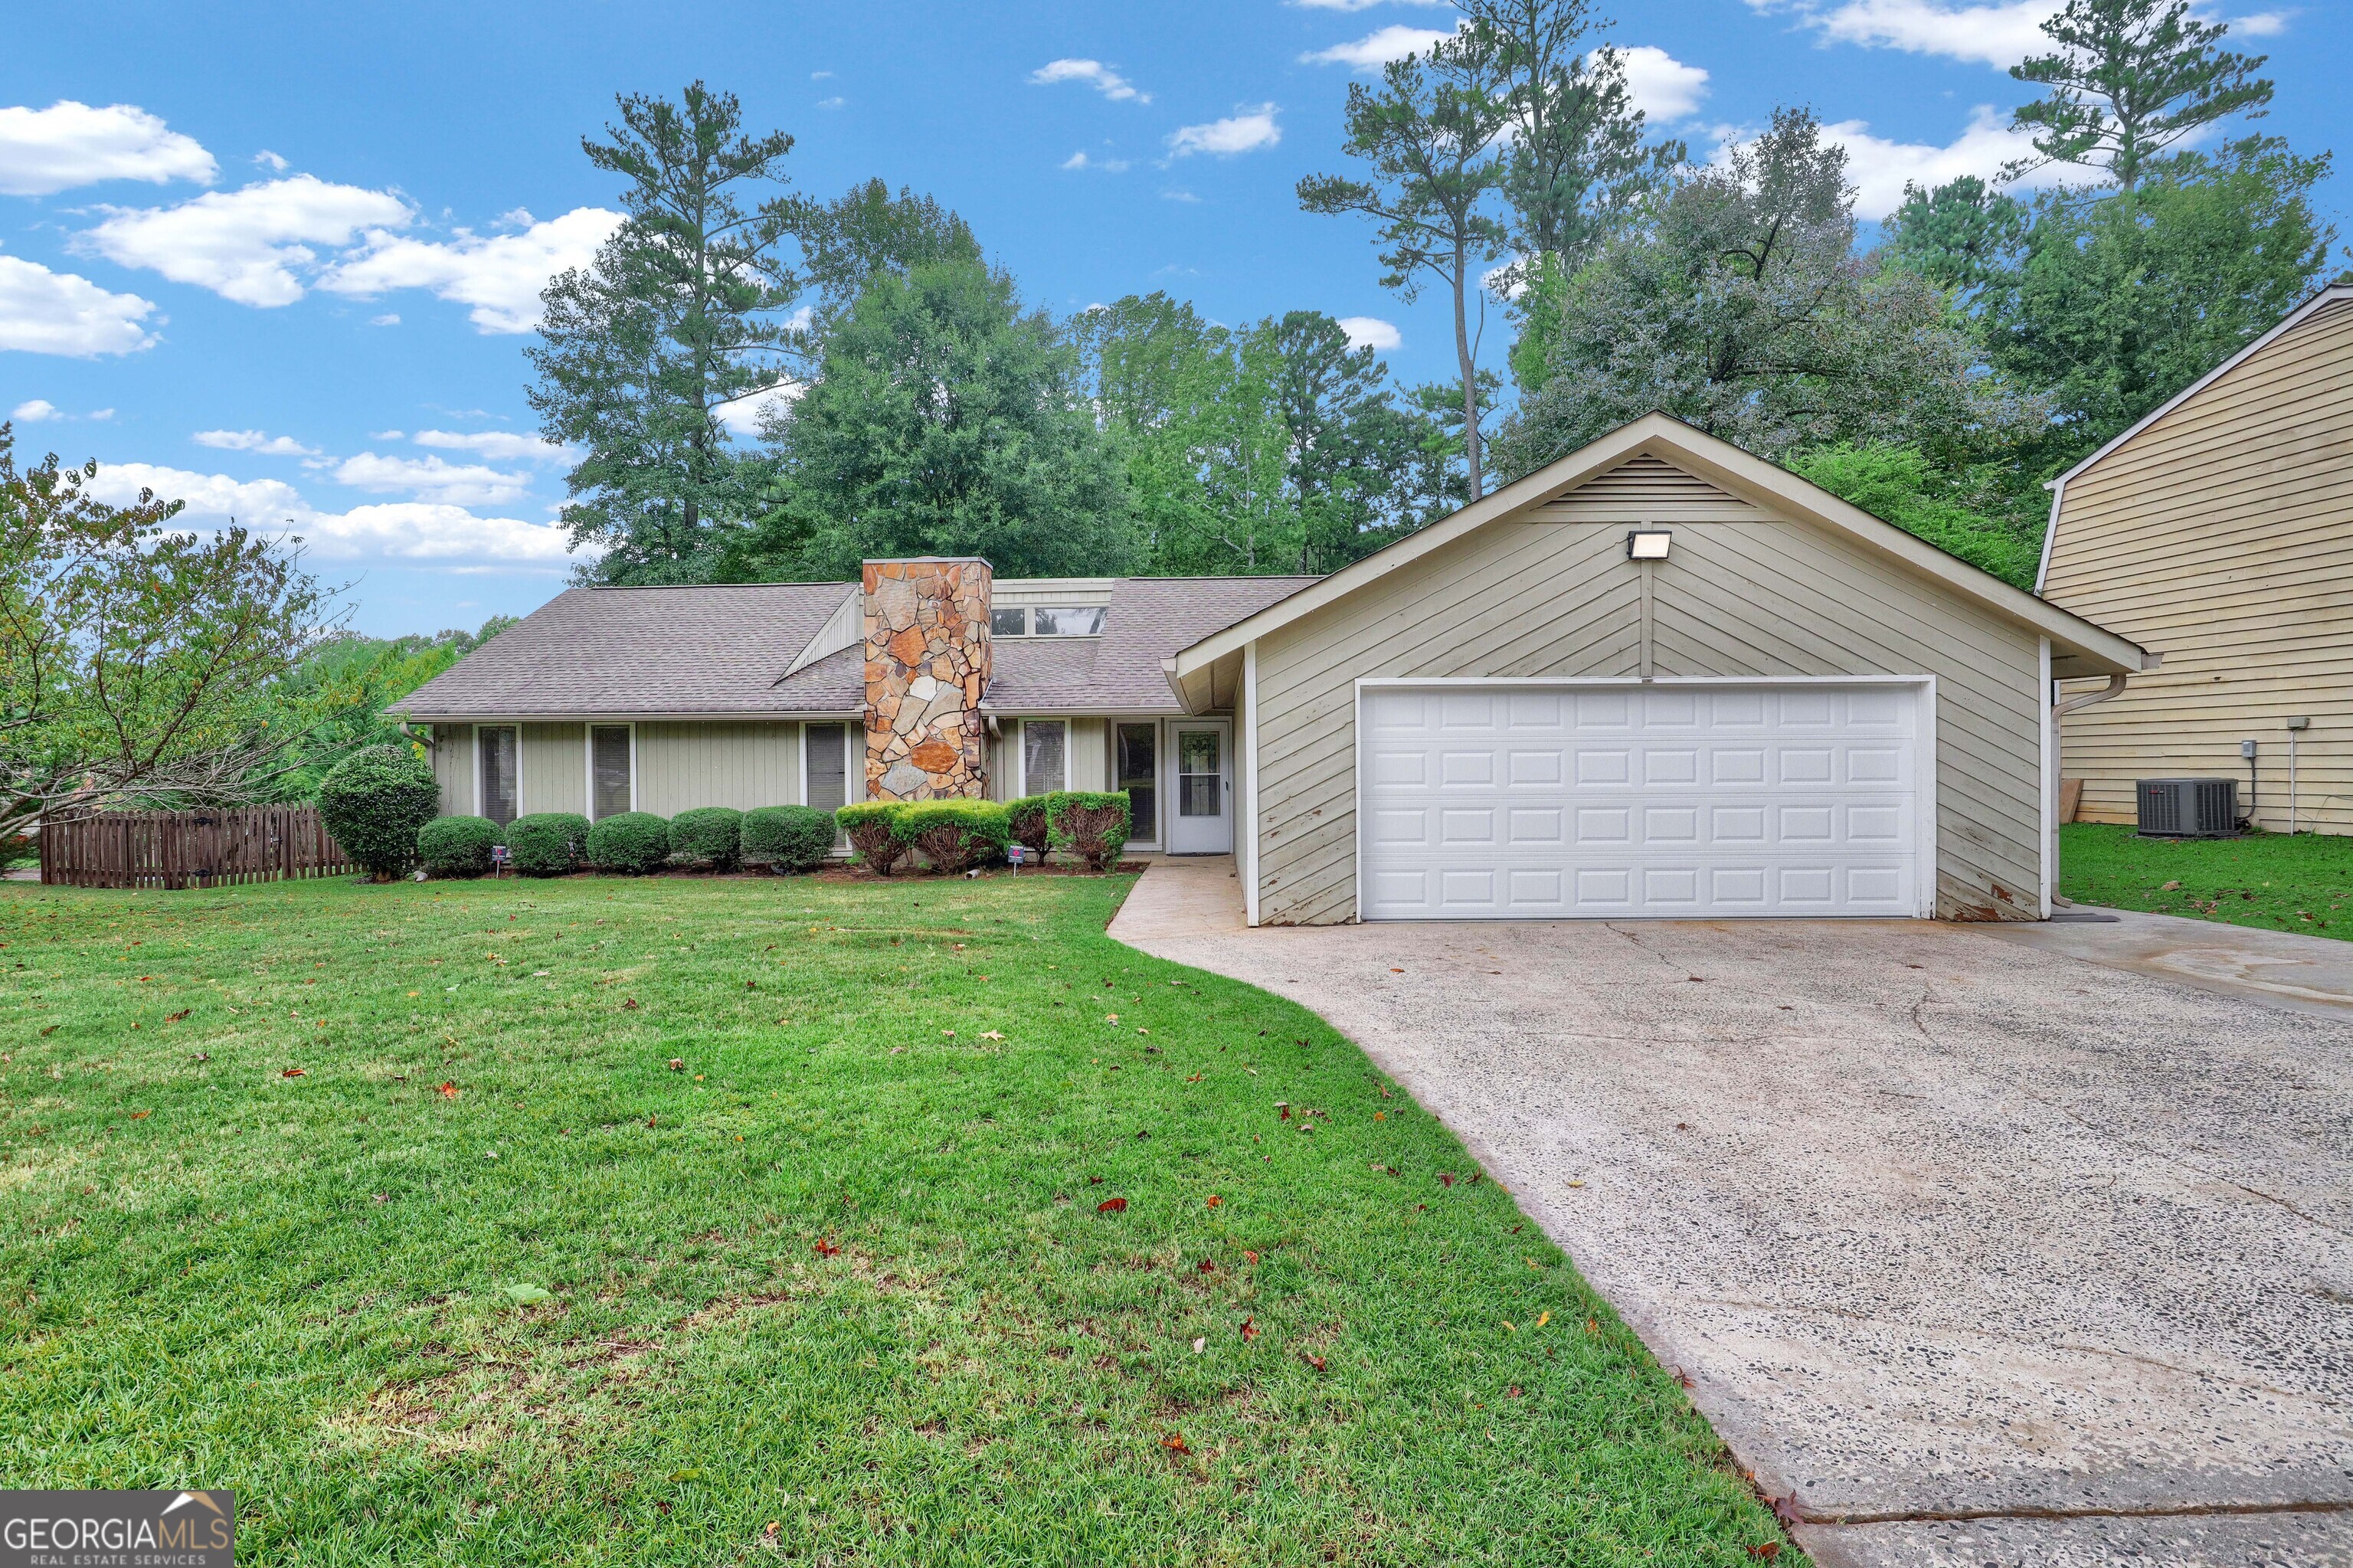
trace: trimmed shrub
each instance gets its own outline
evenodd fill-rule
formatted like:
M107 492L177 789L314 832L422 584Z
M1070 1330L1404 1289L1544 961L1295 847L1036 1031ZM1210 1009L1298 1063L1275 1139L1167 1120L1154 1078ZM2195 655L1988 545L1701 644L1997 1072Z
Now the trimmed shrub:
M1011 842L1018 842L1040 863L1044 863L1050 847L1049 795L1036 795L1017 800L1008 804Z
M670 823L656 814L631 811L608 816L591 825L586 836L587 861L598 870L627 874L644 874L661 869L672 849Z
M860 859L881 875L888 876L907 854L911 845L897 837L892 828L895 816L909 808L909 803L898 801L871 801L849 804L838 810L834 817Z
M565 875L578 870L587 864L587 841L592 826L585 816L565 811L519 816L507 829L505 841L510 850L510 863L519 874L541 877Z
M1059 791L1049 796L1050 835L1052 847L1082 858L1091 870L1102 873L1115 864L1131 833L1131 801L1126 792Z
M897 837L922 852L934 870L945 874L959 874L990 859L1002 860L1010 839L1008 808L1000 803L973 800L940 800L910 804L896 815L892 825Z
M324 827L351 859L377 880L401 876L417 863L419 832L438 815L439 790L430 767L405 745L385 745L363 748L343 758L327 773L319 789L319 804Z
M435 877L469 878L481 876L493 867L492 850L501 840L497 823L480 816L451 816L434 819L418 832L417 853L428 873Z
M740 862L743 813L729 807L695 808L680 813L670 821L672 858L699 868L720 872L733 871Z
M765 866L778 872L806 872L821 864L829 857L836 841L836 823L832 813L807 806L784 806L757 809L745 814L742 827L742 859L746 867Z

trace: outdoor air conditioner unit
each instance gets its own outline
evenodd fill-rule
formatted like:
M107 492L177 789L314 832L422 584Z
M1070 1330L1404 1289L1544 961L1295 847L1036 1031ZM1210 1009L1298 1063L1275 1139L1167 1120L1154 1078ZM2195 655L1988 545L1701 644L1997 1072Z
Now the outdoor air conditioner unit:
M2137 830L2142 836L2185 837L2221 837L2237 834L2236 780L2227 778L2177 778L2137 780Z

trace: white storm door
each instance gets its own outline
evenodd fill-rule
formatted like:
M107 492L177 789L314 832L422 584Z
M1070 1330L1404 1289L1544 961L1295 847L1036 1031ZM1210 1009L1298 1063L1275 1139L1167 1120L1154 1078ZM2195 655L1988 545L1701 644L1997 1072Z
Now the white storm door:
M1365 919L1541 917L1913 916L1924 913L1924 694L1917 683L1743 683L1366 686L1360 694L1360 901Z
M1223 720L1175 723L1170 726L1175 789L1166 817L1169 853L1227 853L1232 851L1230 726Z

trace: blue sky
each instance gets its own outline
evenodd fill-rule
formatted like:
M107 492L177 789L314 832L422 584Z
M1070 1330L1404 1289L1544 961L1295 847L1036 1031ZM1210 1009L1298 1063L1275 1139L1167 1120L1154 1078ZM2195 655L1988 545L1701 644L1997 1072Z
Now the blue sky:
M616 194L577 150L622 90L671 92L696 77L740 94L751 126L792 132L795 185L823 196L872 175L932 193L961 212L1033 301L1065 313L1127 292L1164 289L1230 323L1300 307L1347 318L1408 381L1451 373L1443 303L1386 294L1361 224L1300 214L1292 186L1305 173L1339 169L1339 111L1348 79L1453 17L1416 0L1193 0L1178 5L702 4L131 5L17 0L0 66L0 417L14 411L20 450L100 460L103 482L186 495L191 522L293 525L322 576L351 584L356 628L381 634L435 630L533 608L561 588L571 561L552 522L565 463L534 441L523 356L537 289L551 269L585 257L606 228ZM1704 151L1786 102L1810 103L1849 145L1866 217L1883 211L1905 181L1990 171L2014 151L2000 127L2021 94L2000 69L2031 44L2050 0L1653 0L1605 35L1633 52L1635 86L1659 125ZM2348 31L2342 11L2225 8L2238 48L2270 51L2280 96L2264 126L2308 153L2341 143ZM2343 175L2323 191L2327 218L2349 231ZM1500 370L1506 338L1498 317L1483 360Z

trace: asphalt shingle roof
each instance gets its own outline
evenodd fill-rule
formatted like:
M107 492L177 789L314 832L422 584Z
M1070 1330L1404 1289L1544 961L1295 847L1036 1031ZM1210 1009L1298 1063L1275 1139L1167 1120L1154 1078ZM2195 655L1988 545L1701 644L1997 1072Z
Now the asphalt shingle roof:
M856 584L822 583L569 589L396 705L396 711L422 718L859 713L864 703L862 651L855 646L828 655L787 678L783 675ZM995 638L993 678L985 705L997 713L1174 712L1175 705L1161 669L1162 660L1315 582L1313 577L1121 578L1113 586L1103 634L1086 639Z

